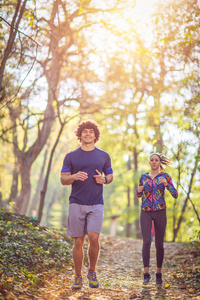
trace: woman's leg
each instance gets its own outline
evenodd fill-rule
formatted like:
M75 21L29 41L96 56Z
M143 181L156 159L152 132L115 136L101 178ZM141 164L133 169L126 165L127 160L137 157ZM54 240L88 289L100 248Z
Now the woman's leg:
M154 212L154 217L155 235L155 242L156 250L157 268L157 272L160 273L164 257L164 245L163 247L164 242L164 238L167 221L166 214L166 210L160 210L162 211L158 211Z
M140 222L142 235L143 239L142 256L143 258L144 272L147 273L149 272L150 252L151 242L151 237L152 221L151 214L145 211L141 211L140 218Z

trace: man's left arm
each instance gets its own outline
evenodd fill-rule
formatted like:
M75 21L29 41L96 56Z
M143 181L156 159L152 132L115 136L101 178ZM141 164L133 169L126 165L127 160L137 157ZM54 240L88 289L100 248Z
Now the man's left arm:
M112 182L113 180L113 173L108 174L104 176L97 170L96 171L97 175L94 175L94 177L97 183L100 184L108 184Z
M108 184L112 182L113 180L113 173L111 174L109 174L104 177L104 184Z
M107 154L106 162L104 167L103 171L105 175L104 179L106 180L102 183L105 184L110 184L113 180L113 171L111 165L111 159L109 155Z

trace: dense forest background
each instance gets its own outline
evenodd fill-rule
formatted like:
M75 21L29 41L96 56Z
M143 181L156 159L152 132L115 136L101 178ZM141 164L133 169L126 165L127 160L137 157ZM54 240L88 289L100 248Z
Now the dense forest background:
M114 174L113 184L104 187L105 217L102 232L109 234L112 221L117 221L117 235L140 238L139 217L140 201L135 195L141 173L149 171L148 158L152 152L160 152L173 160L173 166L166 170L171 176L179 194L178 200L173 198L166 192L168 222L165 241L186 241L195 235L199 227L200 204L199 200L200 186L200 33L200 3L196 0L158 1L150 17L147 13L142 15L137 2L129 0L117 0L105 1L89 0L15 1L5 0L1 2L0 23L0 114L1 158L0 166L1 180L0 206L5 210L37 218L43 225L61 228L66 226L70 188L60 184L60 172L65 154L79 146L75 140L74 131L79 122L86 119L93 119L100 125L101 138L97 146L110 153ZM141 8L145 11L145 1L140 1Z

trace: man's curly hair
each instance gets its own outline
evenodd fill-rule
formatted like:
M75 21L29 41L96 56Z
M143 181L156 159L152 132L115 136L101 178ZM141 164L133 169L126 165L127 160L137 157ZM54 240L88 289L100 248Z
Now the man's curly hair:
M95 134L95 143L99 140L100 136L100 131L98 126L96 122L92 120L88 120L86 121L82 121L78 126L74 133L75 133L75 134L77 138L77 140L81 142L81 135L83 130L86 129L93 129Z

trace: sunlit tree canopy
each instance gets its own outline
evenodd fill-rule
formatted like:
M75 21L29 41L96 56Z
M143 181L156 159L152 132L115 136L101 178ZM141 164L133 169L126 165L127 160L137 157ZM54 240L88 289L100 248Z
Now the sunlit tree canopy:
M7 210L39 218L42 224L59 228L66 226L70 188L60 184L60 173L65 154L79 146L74 135L77 124L82 120L93 119L100 125L101 137L97 147L102 148L110 154L114 173L114 182L104 188L105 216L103 227L103 233L110 233L112 216L117 216L118 221L116 229L118 235L140 238L139 218L140 202L136 195L140 174L149 171L149 155L153 152L163 153L173 161L173 166L166 169L178 190L180 196L174 200L166 190L168 221L166 241L185 240L194 235L199 225L200 159L200 67L200 35L199 31L200 11L199 1L195 0L136 1L126 0L99 1L95 0L45 1L12 1L6 0L1 4L0 19L0 88L1 180L0 205Z

